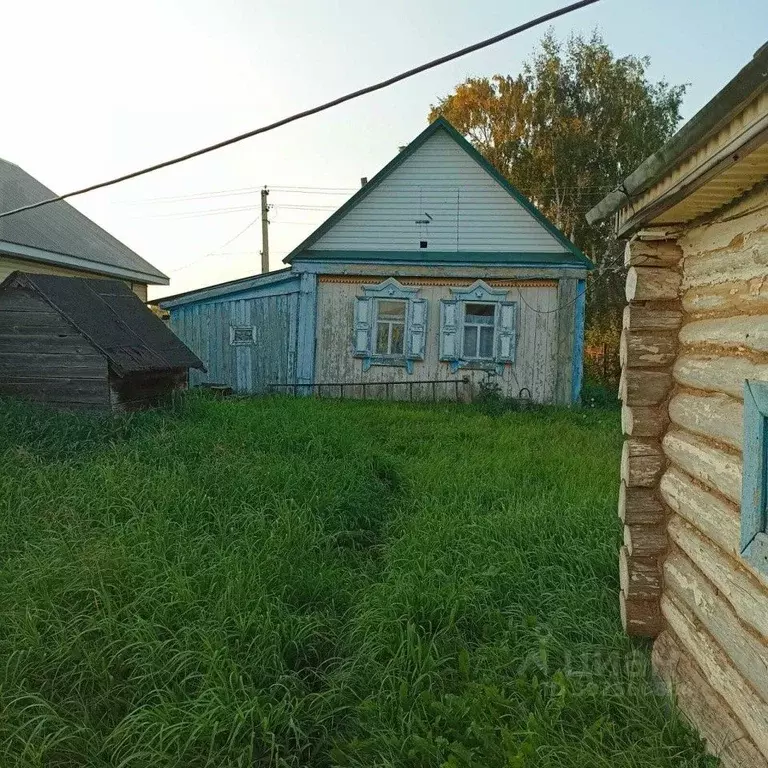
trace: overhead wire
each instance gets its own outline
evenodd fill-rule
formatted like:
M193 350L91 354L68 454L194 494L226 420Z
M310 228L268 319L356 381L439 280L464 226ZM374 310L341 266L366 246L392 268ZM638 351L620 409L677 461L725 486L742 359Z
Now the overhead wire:
M142 199L126 201L117 201L121 205L173 204L191 201L230 197L236 197L260 194L265 187L270 191L290 195L295 194L336 197L349 195L360 188L350 188L335 190L329 188L317 187L290 188L270 185L263 187L244 188L197 193L186 195ZM575 191L593 193L604 193L606 185L589 185L591 186L558 187L557 191ZM554 188L542 188L537 190L537 195L543 195L556 189ZM591 209L591 205L584 203L580 208L587 210ZM444 191L453 192L456 187L446 186ZM430 190L439 192L442 188L433 186Z
M213 255L221 255L220 252L229 245L238 239L255 225L261 221L261 213L258 216L248 223L245 227L219 247L188 263L180 267L170 270L171 273L179 272L188 268Z
M173 166L268 132L385 88L451 61L496 44L528 30L585 7L595 4L601 0L579 0L498 34L412 68L386 79L270 123L218 142L164 161L100 182L56 196L22 206L0 213L0 218L41 207L56 202L121 183L165 168Z
M271 191L283 192L289 194L310 194L339 196L348 194L355 191L355 188L303 187L292 188L279 186L265 185L265 187L250 187L236 188L225 190L215 190L207 192L192 193L187 195L172 196L140 199L136 200L118 201L120 205L141 205L157 203L173 203L222 197L254 195L259 194L266 187Z

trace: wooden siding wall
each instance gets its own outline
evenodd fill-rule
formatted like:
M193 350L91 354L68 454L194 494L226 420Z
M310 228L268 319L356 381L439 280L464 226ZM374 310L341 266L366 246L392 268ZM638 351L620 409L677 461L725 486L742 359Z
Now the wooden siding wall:
M295 352L296 348L297 293L244 299L203 301L174 307L171 311L170 327L179 337L205 364L208 373L190 369L190 387L206 383L226 385L241 393L263 393L270 384L291 384L295 382L296 368ZM230 326L253 326L255 330L255 344L232 346L230 342Z
M454 141L443 131L438 131L410 157L330 230L311 246L313 250L351 250L420 251L420 240L428 241L428 251L485 251L564 252L565 248ZM429 224L416 223L426 220L426 213L433 218Z
M345 383L444 380L468 376L475 388L487 375L481 370L460 369L452 375L448 363L439 360L440 299L453 298L446 281L435 280L439 285L422 284L428 279L419 280L420 296L428 301L427 338L425 359L414 363L413 373L409 375L403 367L375 366L363 372L363 361L352 354L354 301L365 281L354 282L348 279L343 282L320 281L318 288L317 345L315 383ZM505 366L500 382L504 395L517 397L523 387L528 388L536 402L570 402L574 303L560 300L565 310L558 312L558 287L510 287L509 300L518 302L518 326L516 362ZM438 397L455 397L455 388L446 385L442 391L438 389ZM575 290L576 280L563 280L569 289ZM408 387L392 387L392 395L406 391ZM428 387L422 395L429 396L431 392ZM558 385L558 374L563 381Z
M63 407L82 409L105 409L109 407L108 371L106 359L59 314L33 292L17 289L0 291L0 395L10 395Z
M11 257L0 253L0 283L9 275L16 270L37 274L48 274L65 276L84 277L107 279L116 279L109 276L81 270ZM139 283L125 281L142 301L147 302L147 284Z
M710 222L687 231L675 243L634 241L628 247L630 270L624 348L624 429L628 436L624 467L621 512L628 527L628 547L622 550L622 600L628 631L652 636L663 630L653 646L654 666L660 676L676 688L679 703L727 768L766 768L768 764L768 577L751 568L739 555L744 378L768 380L768 191L764 188L750 194Z

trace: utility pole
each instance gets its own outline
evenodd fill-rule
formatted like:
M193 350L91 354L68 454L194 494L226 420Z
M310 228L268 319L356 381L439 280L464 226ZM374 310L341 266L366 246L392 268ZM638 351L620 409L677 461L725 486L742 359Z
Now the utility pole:
M269 223L268 216L268 211L269 207L267 201L269 191L266 185L261 191L261 209L262 229L261 272L265 273L269 272L269 251L268 228Z

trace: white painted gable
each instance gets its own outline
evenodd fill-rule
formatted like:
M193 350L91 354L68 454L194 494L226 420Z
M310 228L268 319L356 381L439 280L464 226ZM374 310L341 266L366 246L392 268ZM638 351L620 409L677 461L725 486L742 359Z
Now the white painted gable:
M531 252L564 253L566 248L443 130L437 130L431 137L328 231L309 247L313 250L344 250L419 251L426 256L431 252ZM423 239L429 243L426 250L419 248Z

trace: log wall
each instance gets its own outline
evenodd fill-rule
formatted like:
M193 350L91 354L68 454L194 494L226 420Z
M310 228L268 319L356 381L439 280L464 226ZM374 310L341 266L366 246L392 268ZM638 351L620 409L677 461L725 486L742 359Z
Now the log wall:
M628 633L655 637L653 657L655 671L674 688L680 706L727 768L766 768L768 764L768 576L754 569L740 557L740 512L742 471L743 389L745 378L768 380L768 188L752 192L708 222L685 231L672 243L667 239L650 242L651 230L628 245L629 272L623 344L622 421L627 440L623 456L620 515L625 525L625 543L620 555L622 616Z
M629 634L654 637L662 631L663 623L661 609L664 558L667 550L666 524L668 511L660 491L660 481L667 467L668 459L663 446L663 439L669 425L669 400L674 386L673 369L678 353L678 334L683 321L683 312L680 296L682 250L676 242L665 237L654 238L652 233L645 232L626 245L625 262L629 269L627 281L627 306L624 313L620 352L622 368L620 395L623 401L622 424L625 440L622 456L619 515L624 525L624 545L620 553L621 613L624 628Z

